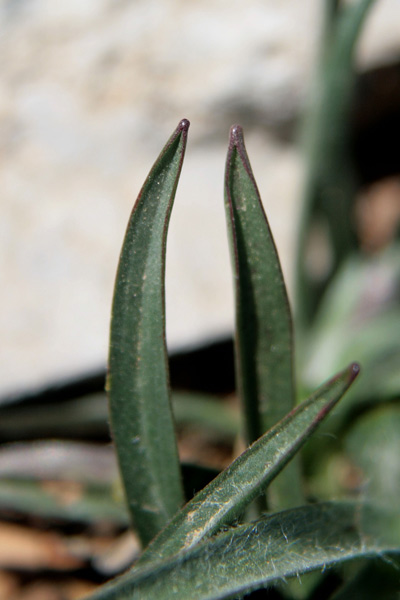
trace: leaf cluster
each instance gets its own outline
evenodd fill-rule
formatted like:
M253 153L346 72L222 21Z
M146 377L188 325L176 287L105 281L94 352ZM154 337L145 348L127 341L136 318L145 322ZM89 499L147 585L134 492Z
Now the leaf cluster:
M299 451L358 376L359 366L355 362L321 385L309 398L298 405L295 392L294 353L292 317L277 252L250 165L239 125L231 129L225 176L225 202L236 295L236 334L235 345L237 390L242 404L248 449L185 504L168 378L165 342L164 278L167 228L185 151L189 121L182 120L162 151L146 181L131 214L121 254L115 288L111 328L108 390L112 431L131 520L142 541L143 553L132 569L91 595L91 600L116 600L140 598L184 598L213 599L243 597L253 590L275 586L285 598L304 597L321 583L322 574L302 591L293 578L353 560L396 556L400 549L399 515L391 503L354 500L308 502Z

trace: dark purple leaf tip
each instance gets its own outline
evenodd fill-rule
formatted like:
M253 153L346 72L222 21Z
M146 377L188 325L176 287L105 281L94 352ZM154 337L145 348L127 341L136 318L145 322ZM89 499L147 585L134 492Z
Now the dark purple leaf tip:
M349 370L350 382L353 382L360 372L361 369L359 364L355 362L350 365Z
M187 119L185 118L181 120L178 126L178 130L186 132L188 131L190 125L190 121Z
M243 130L241 126L239 125L233 125L230 130L230 144L232 145L243 144Z

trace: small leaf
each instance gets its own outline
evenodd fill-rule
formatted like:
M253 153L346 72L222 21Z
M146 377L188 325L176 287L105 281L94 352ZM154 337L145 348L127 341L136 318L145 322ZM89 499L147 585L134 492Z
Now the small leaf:
M189 548L198 543L203 537L212 535L225 525L230 524L242 515L245 508L264 490L295 454L323 419L340 399L359 372L359 365L352 364L348 368L326 383L312 396L287 415L284 419L258 440L240 456L224 471L202 490L180 511L150 545L140 559L140 565L149 560L159 559Z
M269 429L294 407L295 403L293 357L293 339L291 313L284 281L274 241L264 211L246 151L241 127L235 125L231 130L230 142L226 165L225 202L236 290L236 356L237 388L244 407L248 438L251 443ZM302 497L299 467L295 462L279 480L277 504L283 506L299 503Z
M336 565L355 558L379 556L387 552L400 552L398 537L376 533L378 531L390 531L390 523L396 518L371 506L350 502L332 502L300 507L269 516L264 516L256 522L236 527L207 540L186 552L156 564L134 570L100 589L89 600L144 600L157 598L157 600L216 600L241 597L247 592L278 583L285 578Z
M183 504L183 491L170 402L167 357L165 343L165 308L164 289L166 237L169 219L184 156L189 121L182 120L157 159L141 191L131 215L122 249L115 286L110 337L109 370L107 385L110 403L111 424L128 506L136 528L144 546L148 543Z

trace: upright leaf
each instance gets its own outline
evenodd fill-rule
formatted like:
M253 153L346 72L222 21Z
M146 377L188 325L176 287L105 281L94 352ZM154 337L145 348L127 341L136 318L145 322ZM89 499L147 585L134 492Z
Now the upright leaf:
M292 458L347 390L359 372L359 365L353 364L324 384L307 400L297 407L249 448L192 499L171 521L149 546L140 559L139 565L151 560L164 558L195 545L202 539L215 533L223 526L229 525L241 516L251 501L255 499L270 483Z
M236 290L236 358L237 387L244 407L249 442L253 442L288 413L294 407L293 340L291 313L284 281L275 245L263 208L244 144L242 128L234 125L231 131L226 167L225 188L225 203ZM275 490L278 506L289 506L300 502L302 497L299 470L296 461L285 472Z
M255 522L233 528L210 539L181 554L164 561L134 570L100 589L91 596L89 600L187 600L218 600L243 597L247 592L280 583L287 577L296 576L315 570L323 570L332 565L338 565L352 559L379 556L389 552L400 553L398 533L391 535L391 524L397 519L391 514L357 502L330 502L300 507L262 518Z
M110 405L111 425L129 510L143 544L147 544L183 504L183 491L170 400L167 356L165 342L165 310L164 287L166 238L169 219L184 156L189 121L182 120L157 159L140 193L131 215L121 253L114 293L110 338L109 371L107 383Z
M343 2L328 0L326 4L326 23L319 60L314 92L304 132L305 174L302 195L302 213L297 252L297 295L296 302L297 324L306 329L314 319L320 300L332 277L342 262L356 247L356 240L352 207L357 187L357 179L351 156L351 135L350 120L356 81L354 65L356 44L367 16L376 0L357 0L353 2ZM331 255L323 273L317 273L310 263L308 250L312 230L321 229L326 235L326 241Z

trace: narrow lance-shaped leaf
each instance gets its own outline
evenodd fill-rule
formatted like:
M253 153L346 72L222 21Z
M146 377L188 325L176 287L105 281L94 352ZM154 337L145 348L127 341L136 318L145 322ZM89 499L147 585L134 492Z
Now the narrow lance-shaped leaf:
M189 121L182 120L157 159L141 191L131 215L121 253L115 286L110 337L109 371L107 385L110 403L111 425L128 505L135 526L144 545L148 543L183 504L183 493L170 400L167 356L165 342L165 310L164 287L166 238L169 219L184 156Z
M276 249L251 168L244 144L242 128L234 125L231 130L226 167L225 192L225 202L229 235L236 287L236 362L237 386L244 408L249 441L253 442L291 410L295 403L293 361L293 338L291 313L284 281ZM302 496L299 467L296 460L278 481L274 491L277 496L274 503L280 506L288 506L301 502Z
M197 544L203 537L212 535L223 526L228 525L241 516L248 505L261 493L292 458L307 439L343 395L358 374L359 368L358 364L353 364L320 387L310 398L297 407L281 421L258 440L202 490L179 512L159 535L152 542L139 560L139 564L152 560L161 559Z
M236 527L202 543L186 552L162 562L132 572L105 586L91 596L89 600L187 600L216 600L242 597L247 592L280 583L282 579L339 564L352 559L379 556L388 552L400 552L398 535L390 533L397 516L357 502L329 502L296 508L269 516L264 516L256 522Z

